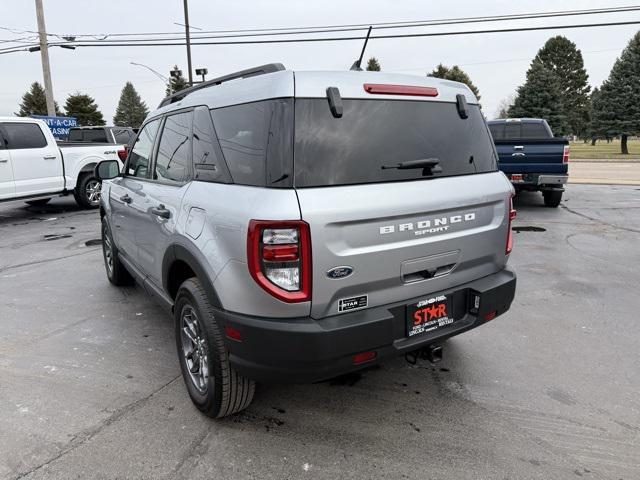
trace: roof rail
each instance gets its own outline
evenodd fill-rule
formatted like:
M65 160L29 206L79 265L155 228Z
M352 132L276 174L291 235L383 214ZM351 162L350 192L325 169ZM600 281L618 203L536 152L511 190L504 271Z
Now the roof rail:
M158 108L174 103L181 100L191 93L201 89L217 85L227 81L261 75L285 70L283 63L272 63L243 70L205 81L174 93L168 96L159 104Z

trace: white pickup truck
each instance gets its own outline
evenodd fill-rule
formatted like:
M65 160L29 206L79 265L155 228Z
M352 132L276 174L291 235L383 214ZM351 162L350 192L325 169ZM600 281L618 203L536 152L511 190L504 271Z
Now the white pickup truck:
M53 197L73 194L77 203L84 208L94 208L99 205L101 184L94 176L93 170L97 163L104 160L117 160L121 163L126 157L127 153L125 144L58 144L45 123L41 120L21 117L0 117L0 202L22 200L33 205L44 205Z

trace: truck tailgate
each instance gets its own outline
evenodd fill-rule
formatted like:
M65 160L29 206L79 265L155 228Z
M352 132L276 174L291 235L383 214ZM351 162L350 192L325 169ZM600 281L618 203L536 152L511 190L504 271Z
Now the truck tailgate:
M563 160L564 148L569 142L564 139L555 138L551 139L542 139L538 140L524 139L494 140L499 157L500 165L500 169L507 174L514 173L537 173L566 174L568 170L568 165Z

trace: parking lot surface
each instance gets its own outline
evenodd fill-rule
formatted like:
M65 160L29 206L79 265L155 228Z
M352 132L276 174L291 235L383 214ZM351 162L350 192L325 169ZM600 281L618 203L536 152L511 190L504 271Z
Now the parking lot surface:
M402 357L366 372L315 385L259 386L254 403L240 415L215 422L193 408L179 373L171 320L138 288L114 288L106 280L99 241L98 212L78 210L71 199L56 199L44 209L16 204L0 208L0 478L57 479L82 478L235 478L276 479L295 478L526 479L640 479L640 296L638 292L640 256L640 193L638 187L569 185L560 209L543 209L541 195L523 193L516 199L515 248L511 261L518 271L518 290L511 311L484 326L446 342L443 362L434 366L422 359L412 367Z

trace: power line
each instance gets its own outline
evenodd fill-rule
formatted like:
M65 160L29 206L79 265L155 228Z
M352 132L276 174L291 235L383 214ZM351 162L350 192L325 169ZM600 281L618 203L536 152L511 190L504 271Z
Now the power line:
M478 34L502 33L559 29L591 28L596 27L631 25L640 24L640 21L627 21L623 22L607 22L587 24L577 24L530 27L517 27L502 29L471 30L448 32L433 32L402 34L393 34L372 36L371 39L386 39L409 38L440 36L452 36ZM192 42L192 45L234 45L257 44L292 43L325 42L346 41L364 40L365 36L342 36L340 37L320 37L285 39L221 41ZM160 40L149 39L142 41L121 41L116 43L112 41L80 42L50 42L49 46L72 45L78 47L122 47L181 46L186 44L178 39ZM0 50L0 54L12 53L29 50L26 48L6 47ZM635 8L640 11L640 7L623 7L628 9ZM551 12L543 15L551 16Z
M195 33L192 37L202 39L289 35L294 35L316 33L334 33L344 31L354 31L366 29L371 25L374 29L417 28L415 27L473 23L478 23L556 17L631 12L640 10L640 5L576 10L566 10L490 16L462 17L431 20L392 22L361 24L351 24L297 27L290 27L255 29L225 30L214 30ZM135 33L86 34L64 35L47 33L47 35L60 38L72 36L77 38L82 37L94 37L96 42L120 42L124 40L110 40L106 37L124 37L166 35L179 35L183 37L173 38L143 39L139 40L131 39L126 41L133 42L158 41L172 41L184 38L184 32L137 32ZM1 27L0 28L17 33L38 33L28 30L20 30ZM225 34L224 33L239 34L237 35L219 35L211 36L202 34Z
M482 34L505 33L562 29L594 28L599 27L634 25L640 24L640 20L635 21L594 23L588 24L576 24L532 27L518 27L502 29L470 30L465 31L400 34L370 36L370 40L410 38ZM239 41L225 41L191 42L192 45L242 45L288 43L330 42L364 40L366 36L351 36L349 37L330 37L326 38L320 37L289 39L255 40ZM142 47L165 46L184 46L185 42L128 43L123 42L119 43L74 43L75 47Z

